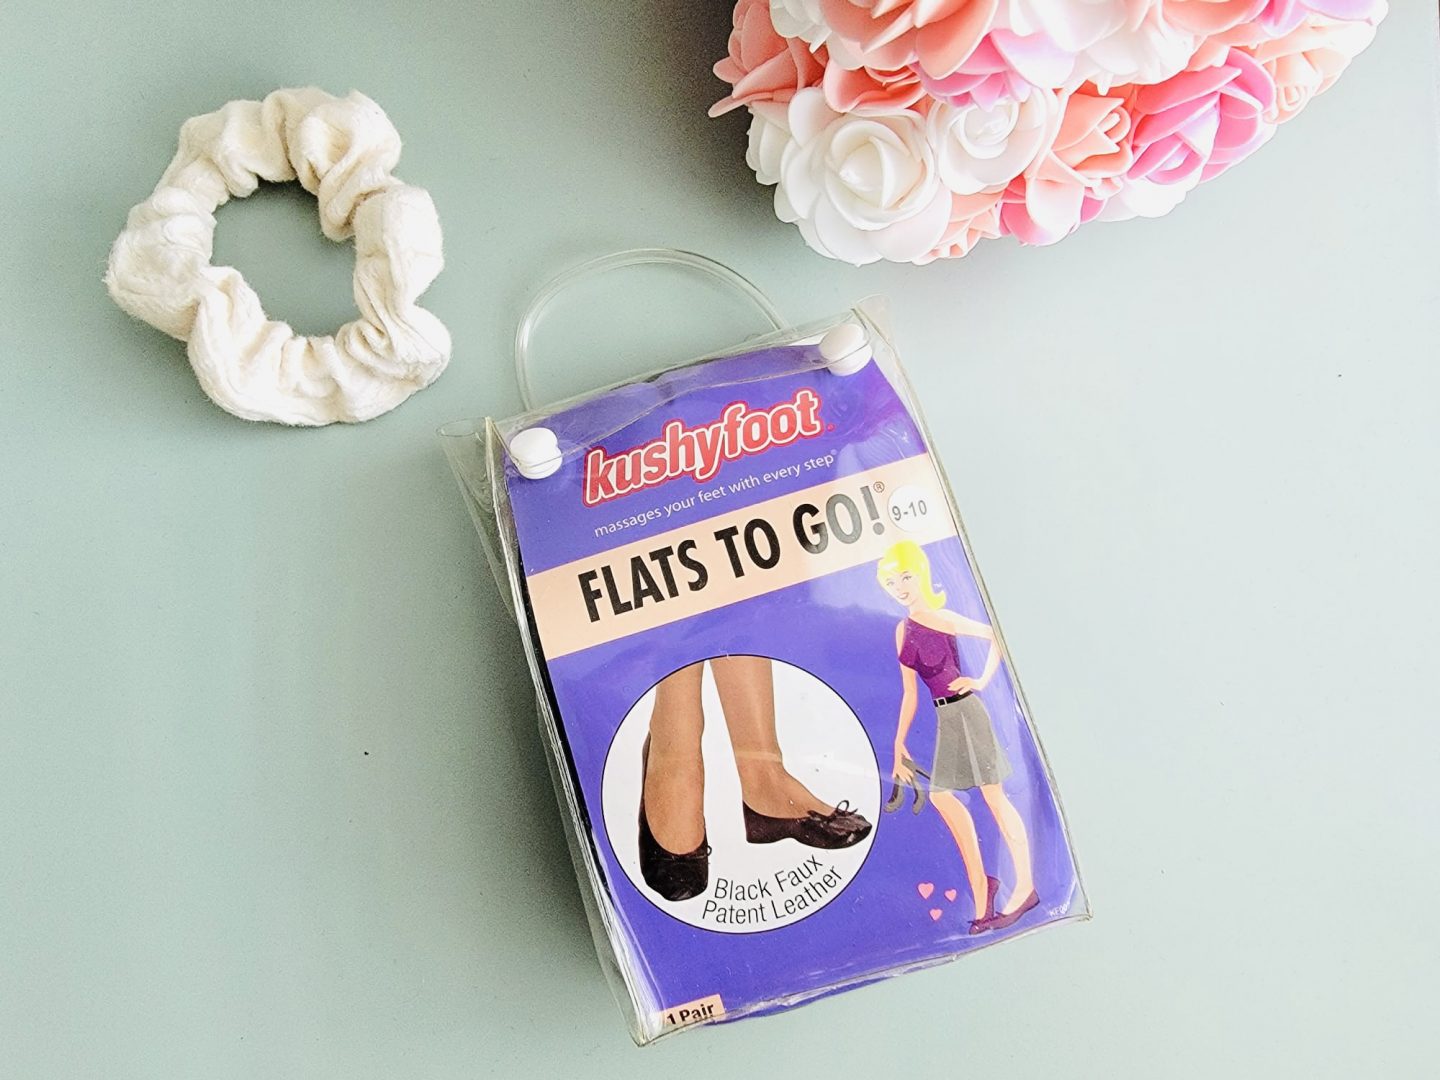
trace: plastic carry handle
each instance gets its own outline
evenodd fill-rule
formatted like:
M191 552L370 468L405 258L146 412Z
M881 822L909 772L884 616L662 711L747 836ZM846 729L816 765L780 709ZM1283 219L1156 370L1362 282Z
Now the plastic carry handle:
M542 287L532 299L517 326L514 351L516 380L522 404L530 412L538 408L530 375L531 341L539 320L550 303L567 288L582 279L615 270L638 265L675 265L702 272L724 283L751 301L775 330L783 330L785 323L769 297L755 285L732 268L714 259L692 252L666 248L641 248L612 253L593 259L561 272Z

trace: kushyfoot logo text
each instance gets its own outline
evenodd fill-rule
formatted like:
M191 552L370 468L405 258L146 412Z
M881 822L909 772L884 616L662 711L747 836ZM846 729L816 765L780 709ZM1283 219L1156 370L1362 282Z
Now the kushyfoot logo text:
M679 419L668 421L661 436L645 444L612 456L598 446L586 454L583 497L585 506L593 506L687 475L702 484L715 476L722 464L822 434L825 427L819 416L821 398L812 390L803 387L790 399L764 409L751 409L743 400L729 404L715 421L689 428Z

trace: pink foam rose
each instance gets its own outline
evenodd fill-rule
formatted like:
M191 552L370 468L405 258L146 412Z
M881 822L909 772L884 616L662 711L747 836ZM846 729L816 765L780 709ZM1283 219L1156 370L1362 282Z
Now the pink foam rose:
M1223 32L1257 17L1268 0L1166 0L1164 12L1167 18L1177 26L1198 35L1206 37Z
M1022 243L1039 245L1054 243L1100 213L1103 205L1133 163L1132 120L1124 97L1100 95L1090 88L1068 95L1051 148L1040 155L1024 175L1012 182L1005 192L1001 212L1003 230L1016 236Z
M1266 0L1256 17L1216 36L1214 40L1229 45L1253 47L1267 41L1286 36L1308 20L1316 17L1373 26L1379 23L1388 12L1388 0Z
M1376 23L1383 17L1387 8L1386 0L1268 0L1255 20L1269 37L1275 37L1288 33L1297 27L1312 13L1341 21L1361 21Z
M798 90L819 84L824 72L824 50L813 53L803 40L783 38L772 25L768 0L739 0L733 12L733 30L729 37L728 56L714 65L714 74L732 85L731 93L711 107L708 115L719 116L743 105L764 101L787 102Z
M1282 123L1294 117L1313 97L1329 88L1359 52L1368 46L1375 36L1375 26L1363 21L1343 22L1313 16L1286 36L1259 44L1249 52L1271 77L1276 89L1274 103L1264 116L1270 123Z
M942 78L936 78L920 72L919 77L926 91L943 103L959 105L972 101L984 108L990 108L1002 98L1009 97L1022 101L1027 98L1032 85L1010 66L987 36L957 71Z
M915 65L934 78L952 74L973 52L994 21L999 0L820 0L821 12L832 33L865 66L880 70L893 70Z
M847 69L835 64L827 65L821 84L829 107L838 112L890 111L908 108L916 104L926 94L920 79L914 69L904 68L895 71L878 71L867 68Z
M1275 102L1275 85L1270 75L1254 58L1232 47L1222 54L1218 63L1194 65L1162 83L1135 88L1131 108L1135 118L1134 145L1135 159L1127 174L1130 178L1160 184L1193 185L1222 173L1263 144L1273 132L1273 125L1265 119Z
M922 265L939 259L963 257L982 239L998 238L1001 234L1000 208L1003 191L970 195L954 195L952 199L949 224L937 247L913 261Z
M1064 85L1074 68L1075 56L1041 34L1022 37L1007 31L997 30L986 36L967 59L950 75L937 78L921 70L918 75L926 90L943 102L956 105L971 101L988 110L1005 97L1024 102L1034 86L1049 88Z

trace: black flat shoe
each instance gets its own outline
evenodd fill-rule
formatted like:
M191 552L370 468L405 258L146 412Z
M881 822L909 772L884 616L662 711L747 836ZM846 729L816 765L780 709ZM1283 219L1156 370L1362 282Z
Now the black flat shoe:
M987 875L987 898L984 912L971 921L969 928L969 934L975 935L987 932L995 928L993 922L996 917L994 907L1000 884L996 878Z
M644 801L644 788L648 767L649 740L648 735L642 750L642 786L638 819L639 829L639 859L641 874L647 885L664 899L671 902L678 902L692 898L704 892L708 886L708 860L711 850L704 838L698 847L689 853L677 854L664 849L655 838L648 823Z
M785 818L762 815L742 802L746 837L749 842L759 844L776 842L786 839L794 839L805 845L822 849L840 849L852 846L867 836L873 828L872 824L862 816L849 809L847 803L842 801L830 814L823 815L813 811L800 818Z
M1038 894L1033 889L1015 910L1009 913L993 914L986 922L986 929L991 930L1003 930L1015 924L1027 913L1039 904Z

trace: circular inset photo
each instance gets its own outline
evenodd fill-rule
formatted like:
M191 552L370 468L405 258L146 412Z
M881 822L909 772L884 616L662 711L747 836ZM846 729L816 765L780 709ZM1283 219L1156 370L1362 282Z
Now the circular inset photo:
M756 655L712 658L675 671L649 690L629 711L613 739L605 767L602 796L605 826L614 852L634 886L661 910L690 925L723 933L757 933L797 923L835 899L855 877L869 851L880 807L880 781L875 753L857 717L841 697L817 677L792 665Z

